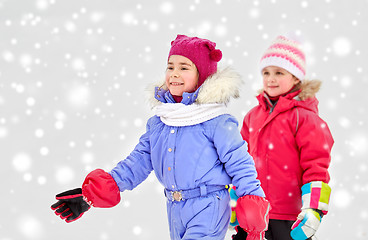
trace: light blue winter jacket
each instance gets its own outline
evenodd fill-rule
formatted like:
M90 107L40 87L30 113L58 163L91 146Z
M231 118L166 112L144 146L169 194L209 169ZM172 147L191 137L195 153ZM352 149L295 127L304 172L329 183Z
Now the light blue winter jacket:
M128 157L119 163L110 173L119 187L120 191L131 190L147 178L153 169L161 185L170 190L184 190L196 188L203 184L210 185L224 185L233 184L237 189L237 196L243 196L249 194L264 197L264 193L260 185L252 157L247 153L247 144L242 138L239 132L237 119L228 114L224 114L196 125L190 126L176 127L165 125L157 115L152 117L147 121L146 131L141 137L138 144ZM241 82L239 76L229 68L216 73L203 84L195 93L184 93L182 103L187 104L220 103L228 103L231 97L237 98ZM174 103L172 96L165 88L156 88L154 104Z

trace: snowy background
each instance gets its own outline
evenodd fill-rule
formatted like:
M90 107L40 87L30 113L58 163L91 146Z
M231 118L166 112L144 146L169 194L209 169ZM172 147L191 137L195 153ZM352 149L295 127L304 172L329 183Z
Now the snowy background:
M208 38L216 42L224 57L219 66L232 65L243 77L246 83L242 88L241 98L231 102L230 109L240 122L247 111L257 103L254 96L261 85L258 64L261 55L276 35L296 30L303 35L308 60L307 77L321 79L323 84L318 96L320 103L320 114L328 123L335 139L330 171L332 191L330 213L324 218L318 234L319 240L352 239L368 239L368 208L366 202L368 195L368 114L367 109L368 73L368 0L340 0L300 1L273 0L255 1L195 0L178 1L148 0L133 1L120 0L0 0L0 219L0 240L37 239L81 239L100 240L169 239L163 188L158 183L153 174L134 191L122 193L122 202L113 209L92 209L76 222L67 224L54 215L50 208L56 193L80 186L87 173L96 168L108 170L131 152L145 128L145 123L151 113L144 96L147 85L162 78L165 70L170 43L178 33Z

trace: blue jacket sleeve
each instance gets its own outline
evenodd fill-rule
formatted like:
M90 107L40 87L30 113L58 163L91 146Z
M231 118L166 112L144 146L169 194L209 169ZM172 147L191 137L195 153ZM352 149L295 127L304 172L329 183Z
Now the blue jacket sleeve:
M153 169L151 161L150 148L150 133L149 120L146 129L146 133L141 136L139 142L134 149L126 159L119 162L109 173L113 178L117 184L121 192L125 190L131 190L145 180Z
M255 195L264 197L265 195L260 185L260 181L257 179L257 174L253 158L249 154L247 150L247 143L242 138L238 128L238 124L235 118L228 115L228 117L221 119L217 125L213 137L214 144L217 150L220 160L224 165L227 173L232 179L232 183L236 188L236 192L239 197L246 195Z

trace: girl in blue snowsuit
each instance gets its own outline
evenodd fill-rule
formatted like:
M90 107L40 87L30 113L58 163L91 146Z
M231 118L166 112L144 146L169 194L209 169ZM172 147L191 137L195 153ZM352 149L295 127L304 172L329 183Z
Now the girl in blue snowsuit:
M229 194L225 186L231 184L235 185L237 195L241 196L237 204L237 215L240 225L249 232L249 239L262 239L263 233L267 228L269 206L259 182L252 157L247 153L247 145L240 135L236 119L227 113L225 104L233 97L238 97L241 81L238 75L228 68L217 72L217 63L222 57L221 51L215 48L215 43L205 39L178 35L171 45L166 73L165 81L152 90L152 99L155 115L148 120L146 131L141 137L138 144L128 157L120 162L109 173L99 168L88 174L81 188L70 190L57 195L58 202L52 205L55 212L68 222L74 221L82 216L90 207L113 207L120 201L120 192L133 189L146 179L153 169L157 178L164 187L167 200L167 210L171 239L224 239L230 218Z

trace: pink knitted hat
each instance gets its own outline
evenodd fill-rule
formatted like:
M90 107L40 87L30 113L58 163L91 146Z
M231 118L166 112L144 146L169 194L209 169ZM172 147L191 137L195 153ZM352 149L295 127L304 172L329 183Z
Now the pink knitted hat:
M171 42L171 47L168 58L172 55L180 55L188 58L194 63L197 68L199 75L198 86L201 86L206 79L217 71L217 63L222 59L222 53L219 49L215 49L216 43L209 40L195 37L190 37L183 35L177 35L176 39Z
M260 67L261 71L266 67L271 66L275 66L280 67L286 70L292 74L300 80L304 80L306 71L305 70L306 63L305 59L305 55L301 47L301 44L296 40L282 36L278 36L272 43L270 47L266 51L263 55L260 62Z

